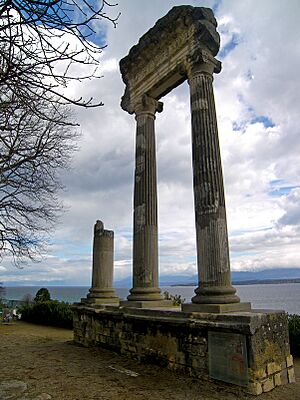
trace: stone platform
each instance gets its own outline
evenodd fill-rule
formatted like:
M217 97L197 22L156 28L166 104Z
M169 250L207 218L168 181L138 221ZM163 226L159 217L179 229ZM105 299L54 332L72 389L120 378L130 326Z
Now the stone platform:
M259 310L248 312L239 312L220 314L198 313L184 312L172 309L143 309L112 306L100 306L91 307L85 304L79 303L73 306L74 316L74 339L76 343L86 346L100 346L120 353L143 362L155 363L170 369L187 374L199 379L215 379L226 382L240 391L242 387L245 392L255 395L270 391L277 386L295 382L293 363L289 348L287 317L284 311Z

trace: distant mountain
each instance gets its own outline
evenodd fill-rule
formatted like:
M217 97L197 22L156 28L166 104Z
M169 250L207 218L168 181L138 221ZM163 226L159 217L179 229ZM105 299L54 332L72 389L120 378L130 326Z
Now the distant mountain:
M232 280L234 284L244 284L244 282L251 283L263 283L268 280L270 284L273 280L279 281L286 280L284 281L291 280L300 279L300 267L298 268L276 268L258 271L232 271ZM71 281L63 280L41 281L35 280L37 281L17 281L3 282L3 286L37 286L41 287L60 286L85 286L90 287L91 283L86 281ZM178 275L176 274L172 275L161 275L159 278L159 287L180 285L189 286L197 286L198 282L198 278L196 274L192 275ZM131 275L121 280L115 280L114 287L119 288L132 288L132 280Z
M258 271L232 271L232 280L234 284L242 284L246 282L257 283L264 283L261 281L271 281L278 280L283 281L300 279L300 268L276 268ZM159 286L172 286L179 285L196 286L198 279L197 275L161 275L159 281L160 281ZM123 279L115 282L115 287L132 287L132 279L130 276Z
M42 280L31 280L29 281L13 281L3 282L4 286L9 287L15 287L26 286L24 287L39 286L40 288L44 287L55 286L77 286L74 284L69 284L67 280L48 280L50 281L45 280L41 281Z
M162 286L170 286L175 285L179 283L190 285L193 285L197 280L197 279L196 275L189 276L187 275L161 275L159 279L159 285ZM132 278L133 277L129 276L121 280L116 280L113 285L117 288L128 287L132 287Z
M131 288L132 286L132 280L131 276L129 276L121 280L115 280L113 286L116 288Z
M270 269L258 271L232 271L232 278L233 282L236 281L259 280L273 279L293 279L300 278L300 268L280 268L276 269Z

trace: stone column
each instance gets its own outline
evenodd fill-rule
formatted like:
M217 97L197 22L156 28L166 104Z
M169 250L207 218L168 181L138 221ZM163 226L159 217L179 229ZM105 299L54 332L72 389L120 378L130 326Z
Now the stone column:
M92 286L85 300L87 302L95 304L118 304L119 300L112 286L113 284L113 268L114 246L114 231L104 230L104 224L98 220L94 226L93 253L92 283Z
M209 305L210 304L232 304L241 302L239 297L235 294L236 290L231 285L228 239L222 169L219 145L217 123L213 90L213 72L220 72L222 64L204 51L189 60L187 71L190 90L190 94L192 125L192 149L193 171L194 201L196 226L197 256L199 287L195 290L196 295L192 299L192 303ZM194 308L200 311L222 311L222 307L199 306ZM232 308L225 307L225 309L240 309L241 305L236 305ZM188 310L188 305L182 308Z
M154 124L156 112L161 112L163 107L162 103L146 95L144 95L134 111L136 116L137 125L136 136L136 153L135 158L136 162L135 171L134 196L134 221L133 244L133 286L128 297L128 302L121 302L122 305L137 307L148 307L170 305L170 302L162 301L161 291L158 286L158 235L157 212L157 188L156 165L155 126Z

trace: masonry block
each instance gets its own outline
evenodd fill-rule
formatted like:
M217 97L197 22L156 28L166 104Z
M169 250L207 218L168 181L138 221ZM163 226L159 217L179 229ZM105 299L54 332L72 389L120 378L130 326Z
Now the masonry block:
M239 393L242 387L245 392L256 395L273 390L277 386L284 385L295 381L293 362L289 349L287 321L285 313L273 311L265 312L243 312L229 314L185 313L181 311L150 309L121 308L110 306L98 306L94 309L83 304L73 305L74 317L74 341L85 346L101 346L146 363L154 363L167 368L211 383L216 378L221 386L223 381L232 386L232 390Z
M289 383L294 383L295 381L295 377L294 368L289 368L287 372L288 372L288 379Z
M275 386L273 377L269 377L271 378L268 378L263 381L262 382L262 388L263 392L268 392L272 390Z
M287 368L292 367L293 365L293 357L294 356L290 355L286 357L286 364Z
M248 393L254 395L259 395L263 393L262 384L258 382L254 382L256 383L250 383L247 390Z
M282 374L278 373L274 375L274 382L275 386L280 386L282 384L281 381L281 375Z

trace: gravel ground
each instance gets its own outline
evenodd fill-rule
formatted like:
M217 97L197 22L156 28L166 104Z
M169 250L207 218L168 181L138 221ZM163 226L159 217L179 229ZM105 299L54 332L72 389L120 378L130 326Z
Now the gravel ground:
M95 348L83 348L72 344L72 331L17 322L8 325L0 324L0 400L45 400L49 399L68 400L160 400L168 399L189 400L233 400L254 399L254 396L233 393L229 385L213 385L174 373L153 365L144 365L106 350ZM296 382L259 396L259 400L300 400L300 378ZM296 359L296 376L300 377L300 360Z

